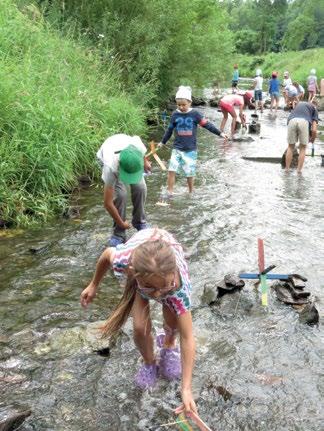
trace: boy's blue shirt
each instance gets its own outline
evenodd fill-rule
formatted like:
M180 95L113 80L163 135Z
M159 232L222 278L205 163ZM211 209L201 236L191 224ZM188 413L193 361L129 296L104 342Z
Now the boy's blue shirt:
M164 144L171 138L173 131L175 131L175 139L173 145L174 148L185 152L197 150L197 129L198 125L205 128L210 131L210 132L219 136L222 132L206 119L197 111L192 108L189 112L183 113L177 110L172 113L169 126L164 135L161 142Z
M238 81L239 79L239 72L236 68L233 72L233 75L232 80L234 81Z

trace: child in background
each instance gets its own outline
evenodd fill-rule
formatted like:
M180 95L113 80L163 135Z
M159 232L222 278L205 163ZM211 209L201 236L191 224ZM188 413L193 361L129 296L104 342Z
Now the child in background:
M254 81L254 91L255 107L255 111L257 111L257 107L259 107L262 114L263 112L262 93L262 88L263 82L262 71L259 69L256 70L256 75L253 81Z
M104 335L110 337L116 334L131 314L133 319L134 341L142 356L144 362L135 377L136 384L143 389L152 388L155 384L159 375L169 380L178 379L182 374L181 391L183 405L177 408L176 413L193 411L197 412L191 389L192 374L195 354L195 344L192 325L191 306L191 285L182 247L171 234L164 230L156 228L148 228L137 233L125 243L113 248L107 248L100 257L97 263L95 273L90 283L81 294L81 304L84 308L92 301L96 294L99 285L107 270L111 268L116 276L125 286L122 298L102 329ZM165 333L157 336L157 345L161 347L159 363L154 353L154 341L151 333L152 325L150 315L150 299L160 302L162 306ZM180 345L181 357L176 346L176 336L179 331L180 337Z
M245 93L239 94L235 94L225 95L220 101L219 106L223 114L223 118L220 127L221 131L223 132L228 118L228 114L230 114L232 118L231 129L231 139L233 139L235 132L237 117L235 109L235 105L239 107L239 116L241 120L242 127L246 127L246 119L243 111L245 107L250 105L253 95L252 91L246 91Z
M180 169L184 171L187 181L189 193L192 193L196 168L197 154L197 129L198 125L207 129L212 133L227 139L227 136L219 130L211 123L201 115L198 111L191 108L191 103L192 99L190 87L180 86L175 97L178 109L172 113L169 126L161 141L157 146L160 147L168 142L175 130L175 138L169 164L167 187L169 196L172 196L175 182L176 173L179 173Z
M308 102L312 102L315 97L316 93L319 92L319 89L317 81L316 71L315 69L311 69L310 74L307 79L308 98Z
M235 94L237 90L237 87L239 79L239 74L238 65L236 64L234 64L234 69L232 79L232 93Z
M278 78L278 74L275 70L274 72L273 70L271 78L269 81L269 88L268 92L269 92L271 99L271 103L270 110L272 113L272 111L275 106L275 112L277 112L279 102L280 92L280 82Z

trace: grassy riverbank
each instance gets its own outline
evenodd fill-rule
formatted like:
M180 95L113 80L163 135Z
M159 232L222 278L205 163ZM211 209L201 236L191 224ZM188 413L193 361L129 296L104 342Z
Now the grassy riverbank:
M36 220L46 220L55 213L61 212L65 202L66 193L75 188L77 175L94 172L94 153L104 138L110 134L121 131L133 134L143 134L146 129L144 116L141 109L123 90L120 82L118 65L109 56L104 63L96 52L60 35L46 25L36 8L27 8L21 13L10 0L2 0L0 11L0 209L0 219L20 225L28 224Z
M270 53L264 56L239 56L235 57L235 61L239 64L240 76L254 76L256 68L261 67L264 77L270 77L272 70L278 70L282 79L284 71L289 71L293 79L304 85L311 69L316 69L317 78L324 78L324 64L323 60L324 56L324 48L317 48L297 52L293 51L278 53Z

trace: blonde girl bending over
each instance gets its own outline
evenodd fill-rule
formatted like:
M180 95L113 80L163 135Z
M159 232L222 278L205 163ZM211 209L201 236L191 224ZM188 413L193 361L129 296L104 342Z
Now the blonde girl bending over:
M191 306L191 284L189 279L188 270L181 245L167 231L156 228L150 228L138 232L124 244L119 245L115 248L107 248L99 258L94 275L90 283L81 294L81 304L84 308L92 301L96 294L99 285L104 275L109 268L113 269L114 274L125 286L123 295L119 303L103 327L104 336L111 337L119 331L131 314L133 321L133 331L134 341L143 359L143 363L135 377L135 383L143 389L152 388L160 376L169 380L181 378L181 391L183 404L176 409L176 414L184 410L197 412L191 389L192 375L195 353L195 344L192 325ZM150 299L161 302L164 322L164 333L157 337L157 344L161 349L158 359L154 354L154 340L151 332L152 326L150 315ZM180 336L180 353L176 343L177 332Z

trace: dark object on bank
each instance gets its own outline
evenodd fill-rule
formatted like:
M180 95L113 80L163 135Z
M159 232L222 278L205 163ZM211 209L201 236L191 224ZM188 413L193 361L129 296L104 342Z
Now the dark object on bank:
M321 166L324 167L324 154L322 154L321 157Z
M31 410L27 409L22 410L16 407L0 407L0 431L11 431L18 430L27 417L31 416Z
M293 153L292 161L291 166L291 168L297 168L298 163L298 159L299 155L297 148L294 148ZM285 168L286 164L286 155L287 149L286 149L282 156L281 160L281 164L282 168Z
M238 290L240 290L245 286L245 282L238 277L238 276L232 274L228 274L224 276L224 279L217 283L218 295L220 297L227 293L232 293Z
M110 348L108 347L104 347L106 348L97 349L99 350L94 350L94 352L98 354L100 356L105 357L109 357L110 355Z
M82 188L86 188L90 186L92 181L91 182L91 178L87 175L81 175L78 179L79 187Z

